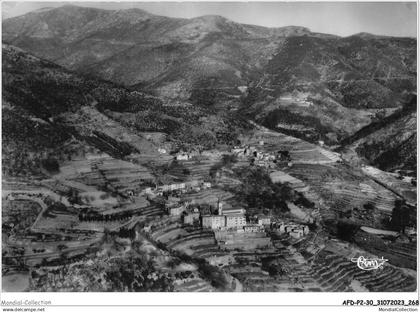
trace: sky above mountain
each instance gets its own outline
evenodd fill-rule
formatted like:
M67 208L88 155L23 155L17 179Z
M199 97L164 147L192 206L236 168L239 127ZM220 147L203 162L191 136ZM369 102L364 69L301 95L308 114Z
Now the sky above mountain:
M154 14L172 17L190 18L205 15L221 15L236 22L271 27L279 27L293 25L309 27L312 31L347 36L361 32L366 32L380 35L416 37L417 26L416 21L416 2L335 2L204 2L31 2L15 2L7 1L2 3L2 15L3 19L20 15L47 7L58 7L66 4L115 10L119 9L140 8Z

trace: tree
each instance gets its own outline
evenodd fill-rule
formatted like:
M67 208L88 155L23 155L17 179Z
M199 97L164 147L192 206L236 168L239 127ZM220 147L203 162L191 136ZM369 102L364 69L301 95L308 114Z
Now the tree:
M232 164L237 162L237 156L232 154L223 154L221 163L222 161L223 166L230 166Z
M340 239L347 241L352 241L354 236L357 232L359 230L360 226L354 223L345 221L338 221L336 226L337 230L337 237Z
M58 161L55 158L49 157L48 158L41 161L42 166L50 173L58 173L59 171L59 165Z
M369 202L365 204L364 203L363 207L365 210L372 211L376 208L375 207L372 203Z
M394 229L403 233L405 232L405 227L409 225L410 219L410 211L408 206L404 204L403 200L398 199L395 201L395 205L392 212L391 223L391 225Z
M82 202L80 197L79 192L77 189L71 189L68 194L67 193L69 203L73 204Z

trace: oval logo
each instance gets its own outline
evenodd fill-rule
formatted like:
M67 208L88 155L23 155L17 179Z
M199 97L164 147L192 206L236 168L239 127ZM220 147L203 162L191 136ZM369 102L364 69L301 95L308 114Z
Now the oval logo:
M383 257L379 258L371 258L371 259L361 256L357 258L351 258L351 261L358 264L357 265L358 267L363 270L375 270L383 267L384 263L388 261L388 259L384 259Z

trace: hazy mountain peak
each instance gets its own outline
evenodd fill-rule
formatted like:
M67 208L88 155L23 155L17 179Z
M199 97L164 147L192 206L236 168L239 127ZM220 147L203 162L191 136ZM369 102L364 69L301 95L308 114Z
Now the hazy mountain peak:
M204 22L224 22L229 21L228 19L222 16L218 15L205 15L197 17L191 19L194 20L200 20Z
M141 9L137 8L132 8L130 9L126 9L114 11L114 14L116 14L122 17L128 17L126 18L135 17L150 17L157 16L153 14Z
M83 14L97 12L110 12L110 10L108 10L97 8L80 6L69 4L65 4L65 5L58 7L49 10L50 13L69 14Z
M371 33L365 32L361 32L354 34L348 37L356 37L360 38L365 39L389 38L389 36L377 35Z
M32 11L37 13L49 11L52 10L53 10L56 8L54 7L42 7L44 8L39 8L39 9Z
M312 33L311 32L311 30L309 28L301 26L289 25L291 26L287 26L276 28L275 27L277 35L278 34L280 34L283 36L298 36L308 34Z

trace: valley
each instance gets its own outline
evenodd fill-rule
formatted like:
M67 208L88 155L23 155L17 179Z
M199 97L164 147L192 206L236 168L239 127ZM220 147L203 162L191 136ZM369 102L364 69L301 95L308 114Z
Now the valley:
M359 292L411 292L417 289L416 68L416 39L361 35L346 37L315 33L304 27L267 28L236 23L219 16L179 19L154 15L138 9L114 11L70 6L50 9L3 20L2 109L2 291L131 292ZM361 256L374 259L384 257L389 261L379 270L360 270L352 260Z

